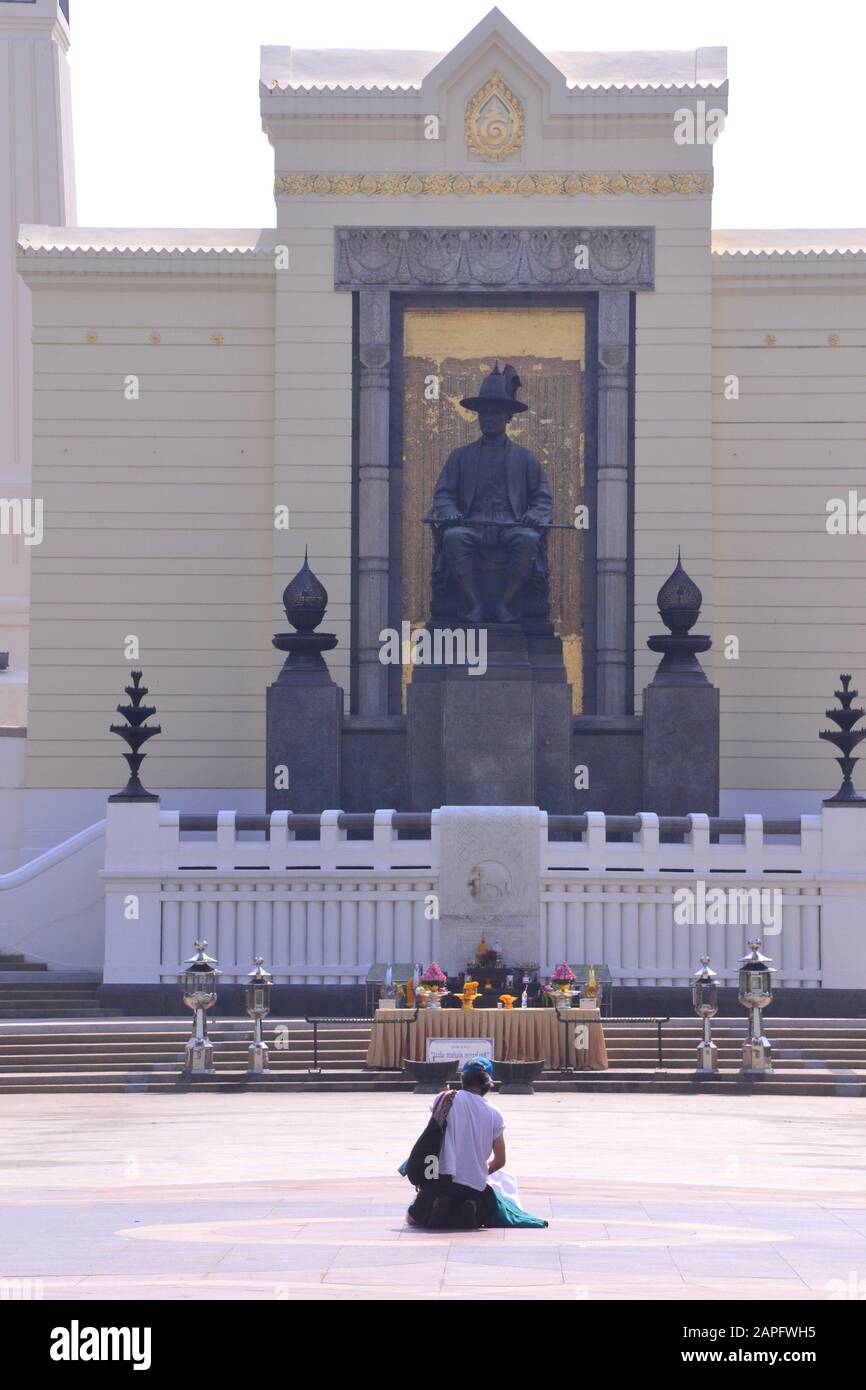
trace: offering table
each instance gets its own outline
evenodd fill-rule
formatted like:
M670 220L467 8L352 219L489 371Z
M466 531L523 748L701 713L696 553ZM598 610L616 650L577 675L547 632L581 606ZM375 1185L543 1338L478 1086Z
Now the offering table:
M411 1022L414 1010L377 1010L372 1026L366 1065L370 1068L400 1068L404 1053L412 1060L426 1060L426 1042L429 1037L488 1037L494 1039L494 1059L504 1061L543 1060L548 1069L574 1068L607 1069L607 1057L599 1009L570 1009L561 1014L553 1008L511 1009L476 1009L422 1009L408 1031L408 1044L405 1029L396 1025L397 1020ZM588 1023L588 1047L575 1052L575 1027L582 1023Z

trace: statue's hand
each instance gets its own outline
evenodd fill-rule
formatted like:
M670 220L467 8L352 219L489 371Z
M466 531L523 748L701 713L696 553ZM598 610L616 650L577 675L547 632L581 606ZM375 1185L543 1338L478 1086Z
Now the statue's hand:
M545 520L534 511L530 509L523 514L520 522L521 526L541 528Z
M452 506L446 506L440 508L437 512L435 518L436 522L458 522L462 520L462 515L456 507Z

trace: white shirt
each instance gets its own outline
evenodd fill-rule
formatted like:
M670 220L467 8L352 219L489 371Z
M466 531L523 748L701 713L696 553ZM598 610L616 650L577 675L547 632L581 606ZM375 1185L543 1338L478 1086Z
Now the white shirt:
M500 1113L490 1105L484 1097L466 1090L457 1090L449 1112L440 1156L439 1173L453 1178L455 1182L482 1192L488 1183L488 1164L494 1141L504 1133L504 1122Z

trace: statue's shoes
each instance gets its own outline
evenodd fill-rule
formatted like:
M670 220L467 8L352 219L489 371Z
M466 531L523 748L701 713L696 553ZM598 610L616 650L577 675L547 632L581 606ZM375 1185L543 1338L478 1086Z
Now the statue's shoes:
M518 618L504 605L499 605L496 611L496 622L502 624L513 624L518 622Z
M481 624L484 620L484 611L481 604L476 604L466 613L465 618L466 622L470 624Z

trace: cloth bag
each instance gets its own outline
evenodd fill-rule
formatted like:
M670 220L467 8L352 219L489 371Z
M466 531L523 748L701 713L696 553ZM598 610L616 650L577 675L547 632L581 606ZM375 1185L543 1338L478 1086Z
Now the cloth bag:
M439 1157L453 1097L455 1092L449 1090L441 1095L434 1104L433 1112L429 1121L413 1146L408 1158L400 1167L398 1171L407 1178L413 1186L420 1189L427 1183L433 1181L438 1174L431 1175L428 1170L430 1157Z

